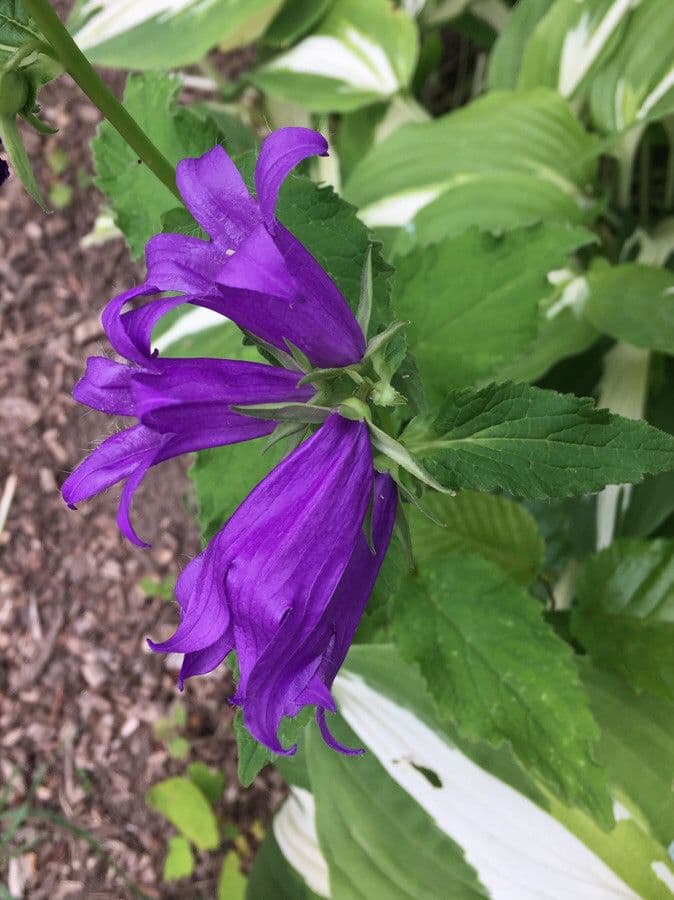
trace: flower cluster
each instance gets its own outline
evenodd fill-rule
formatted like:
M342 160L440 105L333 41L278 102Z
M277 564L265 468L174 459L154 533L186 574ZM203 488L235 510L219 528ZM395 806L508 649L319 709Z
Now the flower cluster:
M255 173L256 201L251 197L234 163L219 145L198 159L184 159L177 168L177 182L186 206L209 238L205 240L177 234L160 234L151 239L146 246L147 279L142 285L113 299L104 310L103 323L112 346L125 363L94 356L73 393L77 400L105 413L130 417L135 423L104 441L64 482L63 497L72 506L123 480L118 522L126 537L142 546L130 516L132 496L149 468L171 457L191 451L253 439L271 433L279 422L247 415L244 408L261 404L311 404L316 391L296 368L222 359L163 359L151 350L152 331L158 320L178 304L191 303L217 311L285 357L290 346L300 349L312 367L332 369L359 364L366 350L365 338L343 295L314 258L274 216L278 193L285 176L304 158L328 152L322 135L299 127L274 132L262 145ZM324 740L337 750L354 753L335 742L328 729L324 713L336 711L330 688L349 648L388 547L396 513L397 493L390 475L375 472L367 425L334 411L252 491L202 553L182 573L175 588L182 619L173 637L152 649L185 654L179 680L213 670L235 649L241 678L233 702L242 708L245 724L253 736L276 753L293 753L277 739L281 720L313 705ZM127 303L140 297L147 302L126 312Z

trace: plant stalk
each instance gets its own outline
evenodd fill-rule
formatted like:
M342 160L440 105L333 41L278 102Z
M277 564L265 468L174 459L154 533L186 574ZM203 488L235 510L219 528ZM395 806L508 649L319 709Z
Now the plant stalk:
M24 6L55 52L60 62L78 85L132 149L138 157L177 198L181 200L176 185L174 168L147 136L135 120L115 97L81 51L47 0L24 0Z

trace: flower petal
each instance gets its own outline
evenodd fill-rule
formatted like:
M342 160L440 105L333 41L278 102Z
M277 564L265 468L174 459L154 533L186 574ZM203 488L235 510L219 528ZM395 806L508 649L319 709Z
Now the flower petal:
M264 225L259 225L250 234L235 253L227 258L217 275L218 282L224 286L257 292L290 301L297 300L298 289L289 273L284 260Z
M200 226L214 239L222 243L224 249L237 249L248 234L260 221L259 211L235 165L221 146L217 145L201 157L185 159L178 164L176 175L177 185L187 207Z
M116 362L104 357L89 357L86 364L86 372L73 389L73 397L80 403L109 414L128 416L135 416L135 404L131 388L131 379L136 369Z
M310 129L301 127L287 127L275 131L266 138L261 147L255 171L255 185L262 215L267 226L273 229L275 210L279 189L287 176L301 161L313 155L328 156L328 144L325 138L319 133Z
M145 250L147 273L147 280L156 286L160 291L178 291L190 294L196 294L217 291L216 275L228 258L225 246L215 242L178 234L159 234L149 240Z
M309 400L315 391L309 386L297 387L302 374L259 363L217 359L166 359L161 362L161 372L154 374L139 374L133 378L133 390L136 403L136 414L141 422L159 431L183 433L193 428L212 427L222 428L225 418L252 432L261 421L231 411L230 406L241 404Z
M228 654L232 651L234 644L232 635L229 631L208 647L202 650L185 654L178 681L180 690L182 690L186 679L211 672L220 665Z

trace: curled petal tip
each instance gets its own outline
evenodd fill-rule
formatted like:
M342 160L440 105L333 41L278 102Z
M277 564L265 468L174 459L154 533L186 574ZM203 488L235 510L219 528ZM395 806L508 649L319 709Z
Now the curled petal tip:
M348 756L362 756L365 752L364 748L349 748L337 741L332 734L329 728L326 720L325 709L319 708L316 711L316 721L322 736L326 744L334 750Z

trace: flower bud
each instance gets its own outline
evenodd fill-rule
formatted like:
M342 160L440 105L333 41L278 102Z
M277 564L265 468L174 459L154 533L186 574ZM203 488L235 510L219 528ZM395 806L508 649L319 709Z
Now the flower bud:
M0 75L0 115L11 115L16 114L22 110L28 100L29 94L29 82L23 75L15 71L10 70L5 72Z

